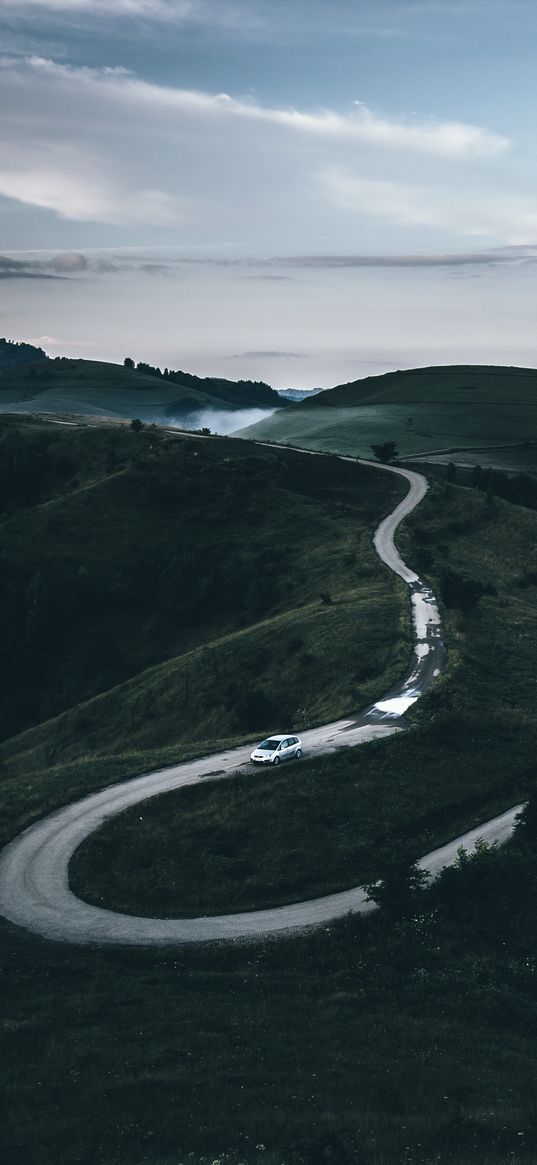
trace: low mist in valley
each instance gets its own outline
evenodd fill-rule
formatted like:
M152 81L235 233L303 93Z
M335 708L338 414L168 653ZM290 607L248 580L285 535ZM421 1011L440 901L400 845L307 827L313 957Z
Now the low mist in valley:
M182 417L175 417L169 423L170 427L175 427L188 430L196 430L207 428L217 435L228 435L267 419L279 410L274 409L252 408L250 409L207 409L196 412L188 412ZM162 424L162 418L159 418L157 423Z

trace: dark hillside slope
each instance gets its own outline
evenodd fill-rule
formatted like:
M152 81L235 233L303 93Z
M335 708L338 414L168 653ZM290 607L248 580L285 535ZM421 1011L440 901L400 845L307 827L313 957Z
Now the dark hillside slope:
M281 651L296 653L297 690L288 692L292 707L298 707L303 689L298 662L309 649L310 606L327 614L314 629L319 642L330 623L334 635L321 651L336 662L347 700L352 699L362 670L382 671L397 659L399 600L392 580L376 562L369 541L373 525L401 491L398 484L350 465L258 448L223 438L170 437L153 428L138 432L114 426L65 428L36 419L0 418L1 461L8 469L1 480L0 643L2 647L0 733L2 739L55 715L160 663L201 651L179 668L178 690L183 694L183 721L191 727L217 707L229 708L227 732L264 725L270 700L235 713L269 664L274 664L273 686L282 688ZM378 646L364 614L365 647L341 669L340 652L347 639L348 603L362 583L366 595L372 575L380 578L386 632ZM245 647L250 679L234 673L230 660L238 650L225 639L263 624L263 633ZM154 741L158 743L162 696L151 714ZM169 708L169 735L177 734L178 706ZM120 708L114 738L125 732L125 717ZM315 665L313 684L322 687L322 667ZM335 597L325 609L318 597L325 592ZM225 641L208 656L204 647ZM197 674L205 676L198 696Z

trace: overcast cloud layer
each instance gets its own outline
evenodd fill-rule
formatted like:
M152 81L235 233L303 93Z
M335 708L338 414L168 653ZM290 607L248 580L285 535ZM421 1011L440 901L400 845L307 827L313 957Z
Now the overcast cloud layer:
M364 0L229 3L223 0L0 0L4 55L0 60L0 333L19 339L48 337L50 350L121 360L127 350L140 359L226 375L258 375L278 385L312 386L412 362L462 360L534 364L537 348L527 300L533 289L537 243L535 132L526 100L531 32L537 32L537 13L530 0L457 2Z

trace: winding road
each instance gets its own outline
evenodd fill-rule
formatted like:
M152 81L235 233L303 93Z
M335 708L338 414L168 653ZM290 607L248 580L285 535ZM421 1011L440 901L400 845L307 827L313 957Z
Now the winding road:
M112 786L59 810L33 825L8 845L0 856L0 916L29 932L48 939L83 945L120 944L143 946L255 940L303 931L352 913L365 913L375 908L361 887L305 902L260 911L190 919L147 918L120 914L87 904L73 894L69 887L68 866L75 849L93 832L113 816L146 799L188 785L228 778L238 772L252 773L249 745L187 762ZM440 616L433 592L401 559L393 539L400 522L420 503L428 487L427 479L412 471L360 460L368 469L394 472L409 482L408 494L378 528L373 539L379 557L408 584L411 594L414 647L409 670L399 683L356 718L342 720L302 733L305 752L328 753L400 731L404 726L403 713L434 681L444 664L445 654ZM513 831L515 816L523 806L518 806L422 858L418 864L433 877L455 860L460 845L471 853L478 839L504 842Z

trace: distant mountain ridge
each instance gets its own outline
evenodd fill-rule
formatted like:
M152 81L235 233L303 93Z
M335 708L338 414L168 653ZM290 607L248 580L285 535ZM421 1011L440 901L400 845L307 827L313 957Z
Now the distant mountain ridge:
M293 402L297 403L319 394L326 390L318 387L311 389L294 389L290 388L277 390L278 396Z

